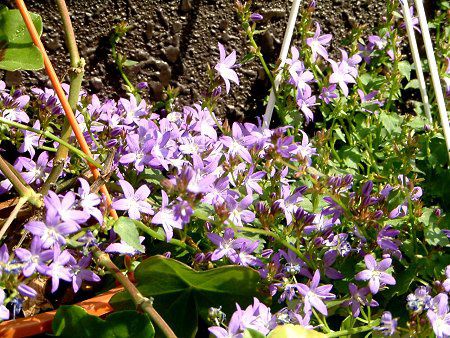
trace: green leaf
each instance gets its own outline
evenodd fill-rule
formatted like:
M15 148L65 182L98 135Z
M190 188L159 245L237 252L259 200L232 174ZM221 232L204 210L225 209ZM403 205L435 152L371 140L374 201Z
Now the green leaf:
M401 75L407 79L409 82L410 78L411 69L411 64L407 61L400 61L398 64L399 71Z
M28 31L24 21L18 9L14 9L3 12L3 31L6 36L9 43L20 44L29 44L33 43L32 39ZM34 13L30 13L31 18L38 33L40 37L43 31L42 19L40 15Z
M449 244L448 238L443 232L437 224L437 217L434 213L432 209L428 208L423 208L423 212L419 219L424 225L424 232L425 240L429 245L434 246L445 246Z
M343 148L340 155L345 165L350 168L357 169L359 168L358 165L361 161L362 156L361 155L359 151L356 147L343 147Z
M143 261L135 270L135 276L139 290L145 297L154 297L154 306L179 337L194 337L197 331L198 319L199 315L206 320L208 316L208 308L221 306L224 312L230 314L235 310L235 304L238 303L242 306L246 306L251 303L252 299L257 293L257 284L260 279L259 275L255 270L240 266L225 266L205 271L196 271L181 262L161 256L153 256ZM111 300L112 306L117 309L134 308L127 292L122 292L114 296Z
M120 237L124 242L140 252L145 252L145 248L140 242L139 237L139 233L135 224L130 218L124 217L120 217L113 225L114 230Z
M266 336L260 332L253 329L246 329L243 334L243 338L265 338Z
M404 89L406 90L407 89L419 89L419 81L418 79L414 79L410 81L409 81L407 85L406 85Z
M122 65L125 67L130 67L135 65L139 63L138 62L133 60L129 60L127 59Z
M399 128L399 118L393 115L389 115L384 112L381 112L379 115L380 120L382 124L388 133L391 134L397 129Z
M4 69L9 71L13 71L21 69L24 70L38 70L43 68L43 59L41 54L37 47L33 45L15 45L13 46L9 46L5 49L1 50L0 47L0 69Z
M141 314L134 311L123 311L114 313L110 315L104 320L89 314L82 308L78 306L74 306L62 305L57 311L52 324L52 328L55 336L71 338L71 337L84 338L150 338L154 337L155 333L153 326L146 314Z

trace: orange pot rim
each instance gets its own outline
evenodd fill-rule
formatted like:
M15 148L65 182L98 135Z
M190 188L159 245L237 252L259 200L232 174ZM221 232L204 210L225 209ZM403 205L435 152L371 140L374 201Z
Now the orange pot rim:
M51 325L57 310L53 310L48 312L25 318L21 318L14 320L10 320L0 323L0 337L5 338L13 338L28 337L53 331ZM113 312L113 308L109 303L111 297L124 289L121 287L117 287L97 296L94 297L75 304L85 309L88 314L98 316L102 316Z

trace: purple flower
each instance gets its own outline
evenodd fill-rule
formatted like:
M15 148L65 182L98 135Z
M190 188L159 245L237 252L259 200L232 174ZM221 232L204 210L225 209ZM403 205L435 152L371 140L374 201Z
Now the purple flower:
M253 21L258 21L263 20L263 16L261 14L257 13L252 13L250 16L250 20Z
M246 329L253 329L263 334L263 335L267 335L276 325L276 317L271 314L270 308L263 304L255 297L253 305L249 305L244 311L236 303L237 311L233 314L231 322L235 315L234 321L239 324L240 331L244 331Z
M47 249L57 244L61 244L62 245L66 243L65 237L70 234L77 232L80 228L76 223L70 222L61 222L59 215L57 213L56 209L52 208L48 208L46 215L46 222L38 221L32 221L28 223L24 226L26 230L30 231L34 236L39 236L42 243L42 248Z
M314 119L314 117L313 113L310 108L316 105L316 96L312 95L311 89L308 85L304 90L299 90L298 89L296 101L297 99L297 104L305 116L306 122L307 123L308 123Z
M333 286L329 285L318 286L320 281L320 273L318 269L314 274L313 278L309 286L301 283L297 285L298 292L304 297L304 309L305 313L310 312L313 306L321 313L326 316L328 314L326 306L323 300L334 299L336 295L329 293Z
M180 229L184 228L182 222L180 218L176 218L174 212L173 208L169 206L169 202L167 194L164 190L161 191L162 197L162 202L161 209L153 217L151 222L154 224L158 224L162 225L164 230L166 234L166 239L168 243L173 237L173 228Z
M235 226L243 227L243 222L248 223L252 222L255 218L255 214L251 211L246 209L251 205L253 201L253 197L251 195L246 195L239 203L233 198L227 198L226 201L227 207L230 213L228 218L225 222L225 224L232 224Z
M22 296L31 298L35 298L37 295L37 294L36 290L27 285L21 282L17 288L17 289Z
M328 59L328 53L325 47L329 44L332 38L331 34L320 35L321 29L320 31L320 26L318 22L316 22L316 30L314 36L306 39L306 44L311 47L313 63L317 60L317 55L321 55L324 59Z
M90 214L84 211L75 209L78 205L76 199L76 195L71 191L67 192L62 198L62 201L57 194L52 191L49 191L47 196L44 197L44 202L47 208L47 214L50 210L54 210L61 220L74 226L78 226L86 222L90 218Z
M367 296L370 292L369 288L365 287L359 289L355 284L349 282L349 289L351 297L350 300L345 301L342 305L345 306L351 306L353 317L358 317L360 313L360 309L361 305L364 306L369 306L374 307L378 306L378 302L374 300L368 301Z
M153 210L149 203L146 200L150 194L150 189L144 184L135 191L131 184L124 180L120 180L119 183L124 193L124 198L117 200L112 203L112 208L119 210L126 210L130 218L138 220L141 219L141 213L151 215L153 214Z
M227 56L224 46L220 43L218 43L219 50L220 54L220 60L218 64L214 68L224 80L227 94L229 93L230 89L230 80L239 85L239 80L237 74L233 69L235 67L236 57L236 51L234 50Z
M131 125L133 122L137 124L142 116L147 114L146 109L146 103L143 99L138 105L135 95L131 95L129 100L122 98L119 101L120 106L125 113L124 123L127 125Z
M235 259L237 253L235 249L239 246L235 243L234 236L234 231L230 228L226 228L222 237L217 234L213 233L208 233L207 235L211 242L212 242L218 247L213 253L211 257L211 261L216 261L220 259L225 256L231 259Z
M43 243L40 237L35 236L31 243L30 250L22 248L18 248L15 250L15 254L20 261L25 264L23 268L23 275L26 277L30 277L36 270L43 274L47 267L46 263L53 258L53 250L42 250Z
M262 262L254 256L252 254L257 248L259 244L259 241L252 241L243 238L235 240L235 245L237 244L239 251L237 255L231 255L230 259L234 264L238 264L244 266L248 266L261 267L265 265Z
M356 83L355 79L352 75L347 72L347 67L344 63L340 62L338 65L335 61L329 60L330 64L331 62L333 72L330 77L329 82L332 84L338 84L344 94L344 96L348 96L349 92L349 90L347 84L349 84Z
M323 100L326 104L329 104L333 99L338 98L338 94L335 91L337 87L337 85L335 84L333 84L328 87L323 87L322 90L321 95L320 93L319 98Z
M422 311L427 310L431 307L432 303L432 298L430 295L431 287L421 286L417 288L416 288L415 292L408 295L407 298L407 308L417 313L422 313Z
M24 180L29 184L34 183L39 186L45 181L47 177L49 172L51 171L51 167L49 161L49 156L47 152L42 152L39 156L36 161L31 160L31 158L19 157L17 163L28 171L21 173Z
M450 336L450 316L448 304L448 295L444 293L440 293L434 298L434 302L438 305L437 306L436 310L432 309L428 310L427 315L429 320L432 326L434 332L438 338L442 338Z
M43 137L40 135L30 131L24 130L23 131L23 142L19 148L18 151L21 153L28 152L30 155L30 159L34 158L35 152L35 148L42 145L45 141ZM33 126L34 129L40 129L40 121L36 120Z
M415 7L411 6L409 8L412 26L413 26L413 29L417 30L417 32L421 33L421 31L418 25L419 25L419 21L418 17L415 17L414 14L414 8ZM406 22L404 22L400 24L400 28L406 29ZM403 1L407 1L405 0L400 0Z
M385 284L391 285L395 285L396 283L395 279L389 274L385 272L391 265L393 259L389 258L386 258L381 261L377 263L373 255L367 254L364 258L367 269L360 272L356 274L355 279L365 281L369 280L369 285L370 291L374 294L378 293L380 286L383 286Z
M448 265L445 270L446 279L442 284L446 292L450 292L450 265Z
M395 333L397 328L398 322L396 318L392 318L392 314L388 311L387 311L382 314L381 319L380 325L379 327L375 327L374 330L380 331L384 336L391 336Z
M393 229L391 225L388 225L385 227L378 233L377 238L377 242L381 249L388 252L392 252L393 254L400 255L400 259L401 257L401 252L399 251L399 247L401 243L398 239L394 238L397 237L400 232L399 230Z
M324 261L325 274L328 278L333 279L343 279L344 275L334 268L331 266L335 263L338 253L336 250L328 250L324 255L323 261Z
M82 284L83 281L98 282L101 280L100 277L90 270L86 269L89 265L91 260L91 256L82 257L78 263L76 261L73 256L69 262L70 273L72 276L72 286L75 293L77 293Z
M78 178L81 186L78 190L78 194L80 198L79 204L83 209L83 211L93 216L101 225L103 222L103 217L102 213L97 206L99 205L101 201L100 197L96 194L90 192L90 187L88 182L82 178Z
M4 304L5 298L6 298L5 293L3 288L0 288L0 319L3 320L8 320L10 317L10 313L9 311Z
M61 279L71 283L73 274L71 273L69 268L66 266L73 258L70 253L66 250L61 252L59 245L55 245L53 251L53 261L50 265L46 270L45 274L52 278L52 287L51 292L54 293L58 289L60 280Z

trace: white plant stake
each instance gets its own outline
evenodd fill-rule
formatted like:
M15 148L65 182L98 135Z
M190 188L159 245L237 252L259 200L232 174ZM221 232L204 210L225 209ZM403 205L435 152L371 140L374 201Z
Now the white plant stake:
M446 143L448 155L450 160L450 129L448 117L441 84L439 74L435 57L424 8L422 0L415 0L416 7L421 28L431 75L433 85L441 121L442 127L444 132L444 136Z
M419 82L419 87L421 94L424 107L425 113L430 123L432 123L432 118L431 114L429 101L426 88L426 84L424 76L420 57L417 43L413 26L412 19L407 0L401 0L400 2L402 6L403 14L406 26L411 50L416 70L417 77Z
M280 58L281 62L278 68L280 69L284 66L287 56L291 42L300 5L301 0L294 0L291 8L287 26L284 37L282 45L280 54ZM275 77L274 84L275 88L276 89L272 88L269 99L263 119L263 127L269 128L276 99L275 92L278 88L281 80L281 73L277 73L279 74Z

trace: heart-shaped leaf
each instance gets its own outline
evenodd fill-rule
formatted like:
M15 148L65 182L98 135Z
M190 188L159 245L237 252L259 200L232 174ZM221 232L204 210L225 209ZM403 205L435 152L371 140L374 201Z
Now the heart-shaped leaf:
M55 335L60 337L95 338L150 338L154 337L155 332L152 324L146 314L141 314L134 311L124 311L113 313L103 320L95 316L90 315L82 308L78 306L70 306L64 305L59 308L52 323L52 328Z
M242 306L246 306L251 303L252 299L257 293L257 284L260 279L259 275L255 270L240 266L226 266L204 271L196 271L181 262L161 256L153 256L142 262L135 270L135 277L138 283L138 289L145 297L154 297L154 307L163 317L178 336L183 337L194 337L197 331L198 315L207 320L209 307L221 307L225 313L232 313L235 309L235 304L238 303ZM114 296L110 302L115 309L133 308L128 293L123 292Z
M33 45L15 45L13 46L8 46L3 49L0 46L0 69L4 69L9 71L24 70L37 70L42 69L43 65L43 59L41 54L37 47Z
M33 43L32 39L28 31L24 21L18 9L14 9L12 10L8 10L3 12L3 32L6 36L9 43L16 44L29 44ZM42 19L40 15L33 13L29 13L36 29L40 36L43 31Z
M114 230L120 237L123 241L133 248L141 252L145 252L145 248L140 242L139 237L139 233L134 222L130 218L124 217L120 217L113 225Z
M21 70L38 70L44 67L42 55L34 45L19 11L17 10L9 10L5 7L0 7L0 69L4 69L10 71ZM33 22L40 36L43 30L41 17L35 13L30 13Z

